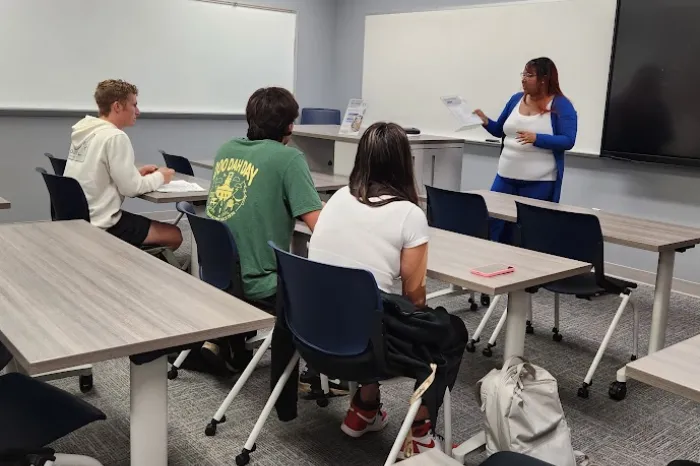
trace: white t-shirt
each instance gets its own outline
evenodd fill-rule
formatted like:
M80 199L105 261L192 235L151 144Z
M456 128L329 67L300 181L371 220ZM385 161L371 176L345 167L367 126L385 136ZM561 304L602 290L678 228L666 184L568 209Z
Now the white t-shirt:
M357 200L350 192L348 187L344 187L333 195L321 212L309 244L309 259L326 264L368 270L373 274L380 289L389 293L394 280L400 277L400 255L403 248L410 249L427 243L429 239L429 228L425 214L418 206L407 201L395 201L379 207L371 207Z
M513 110L504 125L503 130L505 135L503 149L499 161L498 173L501 177L520 180L535 181L555 181L557 177L556 161L551 150L538 148L531 144L521 144L516 139L518 131L532 132L536 134L552 135L553 131L550 113L529 116L520 114L521 100ZM551 109L551 101L548 108Z

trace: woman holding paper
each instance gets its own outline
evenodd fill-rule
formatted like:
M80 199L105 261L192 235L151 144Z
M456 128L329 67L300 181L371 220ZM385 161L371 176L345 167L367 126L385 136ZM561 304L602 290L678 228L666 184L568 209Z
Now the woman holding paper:
M572 104L563 94L560 88L557 68L551 59L542 57L531 60L527 63L521 76L523 91L512 96L497 121L491 120L480 109L473 112L481 118L484 128L495 137L502 138L502 150L499 161L498 172L490 190L494 191L548 201L559 202L564 171L564 153L575 145L577 131L577 114ZM504 222L493 220L491 227L491 240L510 242L504 232Z

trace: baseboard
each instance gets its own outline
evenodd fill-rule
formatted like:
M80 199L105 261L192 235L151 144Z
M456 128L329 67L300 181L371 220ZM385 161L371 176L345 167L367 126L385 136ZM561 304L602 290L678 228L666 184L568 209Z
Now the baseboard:
M605 272L609 275L652 286L655 286L656 276L654 272L647 271L610 263L605 263ZM695 297L700 297L700 283L674 278L672 282L672 290L675 292Z

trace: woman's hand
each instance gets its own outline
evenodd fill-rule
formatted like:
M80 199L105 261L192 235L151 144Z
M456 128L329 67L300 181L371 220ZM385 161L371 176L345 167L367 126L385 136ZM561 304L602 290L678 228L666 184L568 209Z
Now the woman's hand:
M473 113L479 117L481 119L484 126L488 125L488 118L481 109L476 109Z
M536 133L523 131L518 131L517 134L516 139L519 143L523 145L528 144L534 144L536 140L537 136Z

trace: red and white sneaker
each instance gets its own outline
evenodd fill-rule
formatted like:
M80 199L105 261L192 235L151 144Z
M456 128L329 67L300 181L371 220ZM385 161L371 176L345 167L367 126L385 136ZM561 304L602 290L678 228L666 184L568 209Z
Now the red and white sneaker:
M386 411L382 409L381 403L376 410L363 410L356 406L354 402L351 402L351 405L341 426L341 430L349 436L354 438L358 438L368 432L374 432L382 430L388 424L388 416Z
M427 419L423 424L412 427L412 436L411 447L404 446L404 447L399 453L397 459L402 460L407 459L408 457L417 455L435 448L442 450L442 444L441 437L433 433L431 422ZM406 449L408 449L410 454L407 454ZM412 446L412 453L410 449Z

